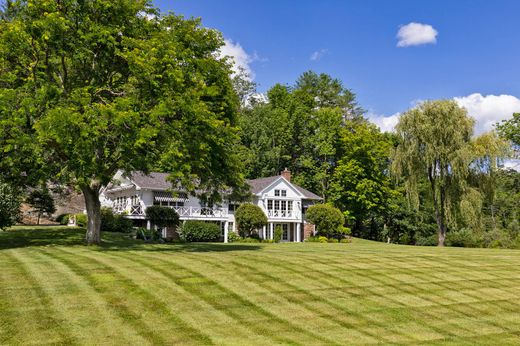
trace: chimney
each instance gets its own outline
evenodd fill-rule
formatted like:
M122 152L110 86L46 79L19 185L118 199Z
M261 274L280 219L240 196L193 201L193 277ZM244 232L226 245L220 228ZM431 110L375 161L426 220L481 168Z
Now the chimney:
M286 167L285 170L281 172L281 176L285 178L286 180L290 182L291 180L291 171L289 171Z

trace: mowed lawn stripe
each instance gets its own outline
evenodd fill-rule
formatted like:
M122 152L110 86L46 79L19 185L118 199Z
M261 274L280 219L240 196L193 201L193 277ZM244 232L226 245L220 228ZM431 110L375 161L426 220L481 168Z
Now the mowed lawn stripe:
M99 293L104 295L121 317L128 321L137 332L153 344L159 344L163 345L180 343L185 344L212 344L211 339L201 331L189 325L179 318L164 299L156 294L152 286L148 276L140 276L138 272L132 269L131 263L123 267L124 259L120 259L119 264L110 262L101 252L84 249L80 250L57 247L50 255L64 263L79 274L84 276Z
M268 340L276 343L293 344L302 344L308 342L330 344L334 344L333 340L327 339L278 316L254 303L248 297L247 292L236 292L223 286L209 277L210 271L194 270L185 265L187 261L183 261L183 265L164 256L157 256L150 252L141 254L137 260L157 271L161 271L166 277L175 280L175 271L188 272L195 278L200 278L200 282L192 282L180 280L176 282L182 285L190 292L235 320L235 322L245 326L259 336L263 336L264 343ZM165 270L153 263L163 263L170 270ZM185 259L188 254L184 254Z

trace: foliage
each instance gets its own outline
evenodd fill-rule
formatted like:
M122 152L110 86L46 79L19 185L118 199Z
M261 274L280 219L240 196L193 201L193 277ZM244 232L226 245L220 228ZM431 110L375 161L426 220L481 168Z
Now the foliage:
M239 233L242 237L246 237L251 236L253 232L261 228L267 224L267 217L260 207L256 205L248 203L244 203L239 206L236 210L234 216L238 227Z
M85 227L87 226L88 216L85 214L77 214L74 216L76 221L76 225L79 227Z
M448 232L446 239L446 245L456 247L481 247L481 241L477 238L473 232L467 229L463 229L459 231Z
M319 204L311 206L307 209L306 216L307 221L315 225L319 235L324 235L328 238L336 236L343 233L344 217L340 210L330 205L324 204Z
M260 243L261 241L260 239L251 237L244 237L246 238L241 238L238 240L236 241L239 243Z
M60 1L9 1L0 19L0 63L2 67L0 95L0 171L14 178L27 172L27 179L57 180L77 186L83 192L90 221L86 236L87 243L100 243L100 188L108 184L118 168L126 171L160 169L171 174L172 181L181 183L192 192L203 191L204 198L217 200L223 187L240 190L244 187L240 161L233 147L238 140L236 121L238 102L230 77L231 67L228 59L219 59L217 52L225 42L218 31L202 27L199 19L185 19L172 13L162 14L146 0L130 1L95 0L91 1L64 0Z
M147 207L145 212L146 214L146 218L150 220L152 224L160 229L167 227L172 228L179 226L179 216L175 210L171 208L162 206L154 206L156 205Z
M520 113L514 113L511 119L505 120L501 122L501 123L497 125L497 129L501 136L506 139L512 142L514 146L518 149L520 149Z
M67 225L69 221L70 214L64 213L66 214L61 214L57 216L55 220L61 225Z
M19 197L20 195L19 191L11 184L6 183L0 180L0 230L4 230L4 229L13 225L20 220L21 215L20 214L21 201Z
M38 215L37 220L37 224L39 224L41 216L45 215L49 216L56 211L54 200L48 189L45 187L34 189L28 194L26 201L30 206L34 208Z
M221 229L216 223L200 221L194 221L191 220L184 222L181 231L181 236L185 241L192 242L206 242L217 241L221 236ZM229 236L228 239L229 242Z
M161 234L157 230L144 228L145 227L142 227L135 229L135 233L136 239L140 239L146 241L156 241L161 240Z
M283 232L282 228L280 226L276 226L274 230L274 235L273 239L275 243L279 243L280 242L282 238Z
M339 240L335 238L330 238L326 241L329 243L339 243Z
M114 214L111 208L101 208L101 230L104 232L115 232L128 233L132 231L133 225L133 221L123 216L118 214Z
M400 118L396 128L398 143L393 159L393 171L396 177L403 180L413 204L418 207L417 185L420 179L424 177L428 179L438 227L438 245L443 247L447 229L448 220L452 211L451 206L455 204L468 175L469 167L472 157L470 142L474 124L474 120L467 114L466 110L457 105L455 101L449 100L438 100L425 102L403 114Z
M228 234L228 242L231 243L235 242L240 240L241 238L238 234L232 231L229 231Z

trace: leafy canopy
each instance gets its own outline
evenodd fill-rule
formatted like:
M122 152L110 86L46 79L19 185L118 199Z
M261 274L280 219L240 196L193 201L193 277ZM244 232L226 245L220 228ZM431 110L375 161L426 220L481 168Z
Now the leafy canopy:
M248 203L244 203L237 208L235 212L235 220L238 226L239 232L241 236L246 237L252 234L254 231L259 229L266 225L268 221L267 217L263 211L259 206L252 204Z

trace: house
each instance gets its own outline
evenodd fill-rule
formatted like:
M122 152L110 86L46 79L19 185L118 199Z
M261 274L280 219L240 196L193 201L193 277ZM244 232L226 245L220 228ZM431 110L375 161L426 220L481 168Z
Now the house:
M172 192L172 185L167 179L168 174L155 172L148 174L140 172L132 172L128 175L118 172L111 183L101 193L101 204L111 208L116 213L123 214L128 218L134 220L134 225L150 228L150 221L146 220L145 211L148 206L159 205L173 208L178 214L181 221L192 220L208 221L217 223L221 226L224 242L227 242L228 232L237 232L234 214L238 204L225 198L219 206L208 206L196 197L183 191ZM268 219L268 225L259 230L260 239L273 239L276 226L282 227L282 241L289 242L300 242L314 232L314 225L306 223L304 216L306 209L310 206L322 200L319 196L291 182L291 173L286 168L280 175L256 179L248 180L252 197L251 203L258 205L264 212Z

